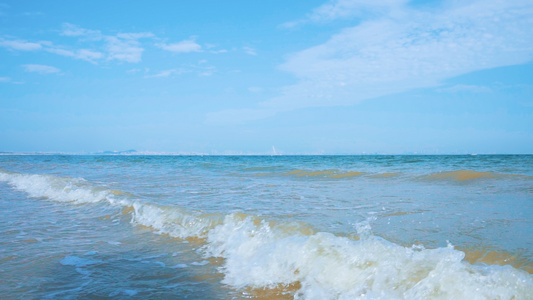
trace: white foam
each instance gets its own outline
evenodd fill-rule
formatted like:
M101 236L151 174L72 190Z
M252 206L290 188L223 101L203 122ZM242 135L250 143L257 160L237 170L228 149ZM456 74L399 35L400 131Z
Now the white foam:
M108 190L95 188L88 185L84 179L78 178L64 178L52 175L24 174L0 171L0 180L5 181L16 189L24 191L33 197L44 197L52 200L64 202L93 203L108 200L110 203L113 202L113 194Z
M156 264L162 267L166 267L166 264L162 262L157 261L153 263Z
M192 262L191 265L200 266L206 265L209 264L209 261L205 260L198 262Z
M163 207L151 204L145 204L137 202L132 205L134 209L132 223L138 224L153 228L158 232L163 234L167 234L171 236L184 239L190 237L204 237L208 231L221 221L219 217L214 216L210 217L201 217L192 215L177 207Z
M194 215L175 207L164 207L123 198L115 198L111 190L92 187L82 179L63 178L50 175L29 175L0 171L0 180L5 181L17 189L25 191L33 197L44 197L58 201L81 203L105 202L109 204L132 208L132 223L150 227L157 232L184 239L191 237L206 238L207 243L202 249L206 257L225 257L225 264L221 269L225 274L223 282L237 289L277 287L300 282L301 288L294 294L297 299L495 299L527 299L533 295L533 276L524 271L505 266L472 265L464 261L464 253L450 246L436 249L425 249L421 247L404 247L387 241L371 234L370 219L355 226L362 239L358 241L325 233L307 233L290 224L273 224L236 214L227 215L223 220L220 216L204 216ZM71 265L79 268L101 262L68 255L60 262L64 265ZM172 268L188 267L184 263Z
M207 256L221 256L227 260L222 270L226 275L223 282L239 289L250 287L255 288L273 287L299 282L302 286L295 298L312 299L449 299L525 299L533 294L533 282L531 274L506 266L475 266L463 261L464 252L454 250L452 246L436 249L406 248L374 236L357 241L327 233L319 233L308 236L297 233L289 234L281 228L272 226L265 222L255 225L251 217L241 220L230 215L223 224L210 231L205 248Z

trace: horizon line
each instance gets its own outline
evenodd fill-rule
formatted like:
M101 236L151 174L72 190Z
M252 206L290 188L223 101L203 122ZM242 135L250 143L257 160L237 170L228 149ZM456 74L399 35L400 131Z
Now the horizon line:
M54 155L77 156L388 156L392 155L415 156L466 156L489 155L533 155L533 153L457 153L419 153L415 152L405 153L387 153L371 152L367 153L363 152L359 153L278 153L280 152L272 153L265 152L261 153L241 153L237 152L217 153L185 152L167 152L145 151L115 151L93 152L69 152L43 151L27 152L5 151L0 151L0 156L29 156L33 155L38 156Z

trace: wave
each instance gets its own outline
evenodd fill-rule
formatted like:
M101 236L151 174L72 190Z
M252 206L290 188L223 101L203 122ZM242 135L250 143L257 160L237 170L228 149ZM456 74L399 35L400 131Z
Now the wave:
M327 233L317 233L310 236L282 234L276 228L263 224L255 226L249 221L237 221L228 216L223 225L214 228L209 234L206 248L208 255L225 257L226 262L223 268L225 275L223 282L239 289L250 288L254 289L288 287L296 285L301 287L296 293L297 297L316 299L361 298L365 297L388 299L426 299L430 298L463 299L468 297L479 298L523 298L533 291L533 282L529 274L510 267L472 265L464 261L464 253L454 249L451 245L445 248L427 249L420 247L403 247L375 236L371 236L357 241Z
M220 215L212 215L196 216L188 213L177 207L163 207L152 204L146 204L137 202L132 204L132 223L152 228L157 232L177 238L185 239L190 238L204 238L209 230L222 223L223 217Z
M344 178L358 176L365 174L364 172L348 171L340 171L336 169L332 169L328 170L309 171L301 170L296 170L284 173L284 175L300 177L314 177L335 178Z
M328 170L319 170L313 171L299 170L295 170L287 172L268 172L256 173L252 175L258 177L267 176L292 176L302 178L314 178L337 179L346 178L364 175L367 174L363 172L351 171L342 171L335 169ZM255 168L254 172L255 171L269 170L267 168ZM240 175L235 173L230 174L233 175Z
M300 178L333 179L344 179L361 176L376 179L386 179L395 178L400 176L403 178L409 178L409 175L405 173L395 172L374 173L355 171L345 171L336 169L320 170L310 170L299 169L286 172L270 172L254 173L253 176L286 176ZM418 180L440 181L438 180L466 182L484 179L506 179L529 180L533 179L533 176L518 174L510 174L486 171L485 172L472 170L456 170L454 171L445 171L423 175L411 175L411 179ZM259 171L268 170L268 168L257 168L253 171ZM231 175L240 175L237 173L232 173Z
M372 178L388 178L395 177L401 175L401 173L391 172L387 173L382 173L371 175Z
M107 200L111 203L115 202L114 197L117 191L91 186L87 181L81 178L65 178L52 175L22 174L0 170L0 181L6 181L13 187L18 190L24 191L33 197L40 198L48 198L56 201L65 202L88 203L94 203Z
M457 248L465 253L465 260L472 264L481 263L492 265L511 265L519 268L533 275L533 263L527 259L519 257L505 251L501 251L482 249L467 249Z
M211 262L223 258L223 264L217 268L224 274L222 282L238 290L248 291L250 295L286 295L299 299L355 299L366 298L389 299L464 299L468 298L505 299L524 299L533 295L533 275L508 265L500 266L501 262L470 254L470 264L465 258L465 253L451 246L429 250L421 246L405 247L372 235L368 224L359 224L356 237L340 236L325 232L317 232L308 224L286 221L276 222L249 215L237 213L225 215L221 214L206 215L192 214L178 207L165 207L138 201L127 194L121 194L102 187L96 187L81 178L67 178L50 175L36 175L15 173L0 170L0 179L18 190L24 191L33 197L46 198L56 201L78 203L105 203L123 208L123 212L132 216L131 224L150 227L157 233L181 239L196 239L202 246L203 255Z
M445 171L428 175L422 176L423 179L434 180L447 180L464 181L468 181L480 179L492 179L505 178L528 179L533 179L533 176L524 175L518 174L506 174L494 172L486 171L488 172L483 172L471 170L458 170L456 171Z

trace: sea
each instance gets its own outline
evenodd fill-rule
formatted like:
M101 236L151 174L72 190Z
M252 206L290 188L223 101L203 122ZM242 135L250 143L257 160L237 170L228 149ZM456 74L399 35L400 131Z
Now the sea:
M264 156L62 155L0 155L0 299L416 299L533 299L533 155L448 155Z

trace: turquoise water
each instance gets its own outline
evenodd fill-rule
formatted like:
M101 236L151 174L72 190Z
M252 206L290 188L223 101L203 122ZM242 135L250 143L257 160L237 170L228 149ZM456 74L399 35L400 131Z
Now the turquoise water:
M533 155L399 156L68 156L56 155L24 156L0 155L0 207L2 214L0 244L0 296L11 298L71 298L88 297L225 299L285 297L303 299L528 299L533 295Z

